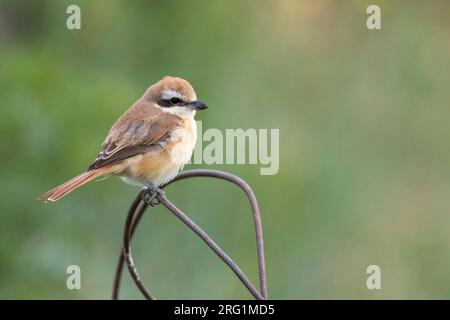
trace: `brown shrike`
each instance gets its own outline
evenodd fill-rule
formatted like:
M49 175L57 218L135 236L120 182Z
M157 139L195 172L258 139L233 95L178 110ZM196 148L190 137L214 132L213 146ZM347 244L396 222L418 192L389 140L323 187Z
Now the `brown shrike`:
M167 76L149 88L140 99L135 102L116 122L111 128L95 161L88 167L87 171L73 178L42 195L40 199L47 201L56 201L75 189L100 176L107 175L117 176L130 183L156 187L162 186L172 180L190 159L197 139L197 129L194 117L197 110L203 110L207 108L206 104L198 100L195 91L188 81L180 78Z

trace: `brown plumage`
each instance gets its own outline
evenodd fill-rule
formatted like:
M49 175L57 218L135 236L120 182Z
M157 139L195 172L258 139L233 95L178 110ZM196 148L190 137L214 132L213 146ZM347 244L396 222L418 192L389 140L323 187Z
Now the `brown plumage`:
M56 201L75 189L96 178L106 174L119 176L126 181L143 185L150 182L158 186L166 183L175 177L175 176L190 159L196 140L196 124L194 118L196 110L202 110L207 108L205 104L197 100L195 92L191 85L185 80L175 77L165 77L161 81L150 87L140 99L116 121L110 130L101 150L94 162L89 166L87 171L73 178L42 195L40 199L47 201Z

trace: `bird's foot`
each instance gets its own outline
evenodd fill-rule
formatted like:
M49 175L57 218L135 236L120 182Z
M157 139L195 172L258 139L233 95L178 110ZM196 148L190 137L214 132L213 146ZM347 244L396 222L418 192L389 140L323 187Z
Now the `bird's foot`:
M156 186L154 183L151 182L146 185L145 192L143 196L143 201L149 205L153 207L159 205L160 201L156 198L159 194L164 195L164 191Z

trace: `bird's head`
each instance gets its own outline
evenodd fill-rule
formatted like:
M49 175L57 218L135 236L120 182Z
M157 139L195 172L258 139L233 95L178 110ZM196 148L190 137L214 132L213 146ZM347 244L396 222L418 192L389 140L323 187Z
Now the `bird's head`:
M198 100L195 91L189 82L181 78L175 77L167 76L148 89L144 96L145 98L150 99L153 104L162 109L162 111L182 116L183 115L195 115L196 110L203 110L208 108L206 104Z

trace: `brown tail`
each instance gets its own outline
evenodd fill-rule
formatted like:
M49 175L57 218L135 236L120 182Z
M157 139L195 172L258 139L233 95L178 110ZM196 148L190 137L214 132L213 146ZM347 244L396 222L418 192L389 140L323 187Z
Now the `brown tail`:
M101 169L97 169L95 170L87 171L69 180L49 191L39 197L40 200L44 200L45 202L49 201L53 202L58 200L66 195L75 189L83 185L101 175L105 172Z

